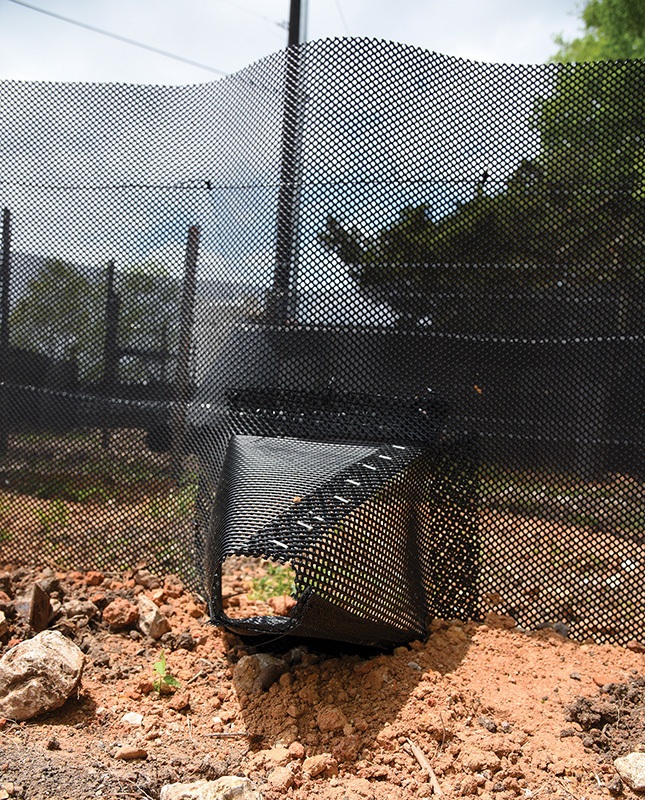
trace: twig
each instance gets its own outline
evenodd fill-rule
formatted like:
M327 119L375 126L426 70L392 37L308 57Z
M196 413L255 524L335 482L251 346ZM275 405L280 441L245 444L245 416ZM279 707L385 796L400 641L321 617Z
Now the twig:
M557 778L557 782L565 792L567 795L575 800L584 800L584 798L580 798L576 795L572 793L566 784L563 779Z
M439 784L436 776L424 752L413 742L408 737L407 742L407 746L418 763L428 774L430 783L434 794L438 797L443 797L443 793Z
M200 670L200 671L186 681L184 685L187 686L195 681L204 674L204 670Z
M526 798L534 798L545 789L548 788L548 784L543 784L540 788L534 791L528 788L523 789L525 799Z
M257 734L253 734L249 732L245 731L237 731L233 732L219 732L209 733L203 734L208 737L219 738L245 738L243 737L253 738L257 736Z

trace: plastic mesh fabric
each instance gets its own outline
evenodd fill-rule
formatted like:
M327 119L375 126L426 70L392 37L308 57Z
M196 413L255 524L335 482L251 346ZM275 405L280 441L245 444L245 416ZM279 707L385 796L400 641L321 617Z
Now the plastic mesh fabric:
M128 569L143 560L155 571L175 571L208 594L217 616L220 560L233 552L257 553L291 563L296 573L300 629L372 641L421 635L428 616L508 613L524 628L563 623L574 638L622 642L643 637L643 493L645 186L644 63L525 66L477 64L383 41L348 39L314 42L269 58L229 78L202 86L162 87L4 82L0 85L0 205L3 209L0 318L0 560L105 569ZM316 512L351 465L342 453L396 445L409 448L410 461L372 485L326 528L311 527L309 545L299 539L304 508ZM349 566L335 550L340 528L350 531L351 550L370 570ZM373 604L364 574L372 574L385 602ZM425 428L414 408L421 398L431 411ZM264 444L288 455L265 463Z
M463 442L446 442L428 408L399 401L399 416L394 429L383 431L382 420L387 417L387 403L372 399L372 420L365 402L357 406L355 398L337 398L336 418L329 428L331 409L327 406L327 425L320 427L320 398L298 398L300 409L318 400L318 410L298 415L299 428L308 419L318 437L331 429L338 438L345 428L345 444L298 439L232 435L220 476L206 558L213 621L241 633L291 633L379 646L426 635L428 622L437 613L450 617L471 615L475 609L478 548L474 461ZM288 617L268 617L234 620L225 613L222 592L221 567L229 556L261 557L290 565L295 571L295 607ZM418 437L415 444L347 444L347 432L361 428L364 435L374 434L375 426L392 441L407 428ZM416 413L417 426L404 418L411 405Z

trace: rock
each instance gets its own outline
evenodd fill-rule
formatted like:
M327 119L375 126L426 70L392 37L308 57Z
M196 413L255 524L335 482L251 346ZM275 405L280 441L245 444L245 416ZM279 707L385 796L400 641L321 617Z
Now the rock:
M147 751L143 748L135 746L123 745L117 749L114 758L118 760L128 760L146 759L148 755Z
M85 582L87 586L97 586L103 583L104 576L101 572L93 571L88 571L85 575Z
M624 757L615 759L614 766L620 777L633 791L645 791L645 753L639 752L633 752Z
M288 750L291 758L300 760L304 758L305 754L305 749L303 745L298 741L293 741L289 746Z
M197 642L189 631L182 631L177 638L176 643L176 648L183 649L187 651L193 651L197 645Z
M60 600L56 598L50 598L50 605L51 609L50 618L50 622L56 618L60 613L62 608L62 604Z
M175 576L168 576L164 582L164 590L169 598L177 599L184 593L185 588L182 582Z
M570 627L565 623L561 622L557 622L552 625L554 631L564 638L569 638L570 632Z
M258 693L263 690L267 690L279 677L287 671L287 665L285 661L268 654L261 653L242 657L233 670L233 680L238 691L248 694Z
M97 606L89 600L84 600L72 598L66 601L62 605L62 611L67 618L71 619L79 617L86 617L90 619L98 615L99 611Z
M169 622L166 617L162 614L156 604L151 600L142 594L137 600L139 615L139 629L146 635L154 639L158 639L166 633L171 632L171 627Z
M141 726L143 722L143 715L137 712L129 712L124 714L120 721L132 726L137 727Z
M174 694L168 702L168 707L178 712L190 708L190 693L184 690L180 690Z
M277 616L288 616L291 610L296 606L297 602L294 598L288 595L283 595L281 596L269 598L267 602Z
M149 590L161 587L162 582L158 577L149 572L150 571L143 567L138 569L137 569L134 575L134 579L135 583Z
M199 619L205 615L205 607L201 604L197 604L193 601L189 601L185 606L186 611L192 618Z
M2 610L0 610L0 637L7 633L9 628L6 618L5 612Z
M492 772L498 770L500 766L500 758L494 753L490 751L485 751L473 749L466 752L462 757L462 763L464 768L470 772L480 772L484 769L488 769Z
M264 762L268 769L285 766L291 759L290 751L286 747L278 746L263 752Z
M641 653L645 653L645 644L635 639L633 639L626 643L626 648L634 652Z
M39 587L46 593L49 595L53 592L60 592L61 588L60 582L53 570L50 568L45 568L42 572L40 577L37 582Z
M336 774L338 765L336 759L329 753L323 753L323 754L312 756L306 759L303 763L303 772L308 774L311 777L315 777L323 773Z
M620 709L615 703L605 700L601 700L594 698L578 697L568 709L568 719L573 722L577 722L585 731L595 728L601 729L607 724L614 724L620 716Z
M84 656L80 648L57 631L43 631L31 639L20 643L7 652L0 660L0 716L18 720L25 720L62 706L78 685L84 664Z
M23 593L16 596L13 604L15 612L18 618L27 622L28 622L30 616L31 602L31 592Z
M347 722L347 718L341 710L335 707L327 706L319 710L316 716L316 721L321 732L341 731Z
M12 581L10 573L6 572L0 572L0 590L10 596L12 593Z
M279 792L287 792L294 782L294 776L291 770L287 767L278 767L270 773L267 780L271 788Z
M104 622L115 630L118 630L135 624L139 618L139 610L134 604L123 598L116 598L104 608L102 617Z
M34 584L30 598L28 620L29 624L34 631L39 632L44 631L47 627L52 614L52 610L49 595L38 584Z
M161 788L160 800L262 800L261 793L248 778L233 776L225 776L214 781L200 780L190 784L184 783L166 784Z

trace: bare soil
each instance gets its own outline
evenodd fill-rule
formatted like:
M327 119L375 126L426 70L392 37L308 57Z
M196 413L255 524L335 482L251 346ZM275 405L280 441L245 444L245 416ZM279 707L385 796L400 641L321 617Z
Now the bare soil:
M531 634L519 631L510 617L492 611L483 623L435 621L430 639L380 654L327 649L284 639L274 644L291 666L267 692L246 695L233 680L233 668L242 656L255 652L253 640L242 640L210 626L201 599L187 591L176 576L153 577L143 568L122 573L66 572L6 564L0 576L0 607L6 611L9 627L0 640L0 654L33 633L21 615L19 597L38 581L54 601L91 600L97 613L54 617L50 624L74 640L86 654L86 666L78 693L59 710L23 723L0 719L0 796L38 800L102 798L157 798L164 783L215 778L225 774L248 775L261 789L265 800L289 799L358 800L430 797L439 790L444 797L529 798L538 795L591 800L630 790L619 786L612 759L645 745L644 693L645 647L573 642L548 628ZM157 642L142 635L136 626L112 631L103 619L102 610L116 597L134 601L141 592L157 602L173 629ZM254 569L229 573L226 590L243 613L263 613L281 600L255 601L249 598ZM179 687L168 694L155 692L153 667L162 650Z

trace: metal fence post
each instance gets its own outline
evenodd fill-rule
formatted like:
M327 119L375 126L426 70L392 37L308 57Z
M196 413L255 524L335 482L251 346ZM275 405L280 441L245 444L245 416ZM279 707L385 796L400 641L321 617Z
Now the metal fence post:
M103 353L102 392L106 402L111 402L118 377L119 356L118 331L120 307L120 300L115 288L115 263L113 259L108 262L107 273L107 288L105 310L105 333ZM108 424L102 424L101 447L106 450L109 445L110 431Z
M0 308L0 455L6 454L8 445L7 392L6 385L9 375L9 343L10 285L11 257L11 215L8 208L4 208L3 213L2 242L2 258L0 279L1 283Z
M172 448L172 480L178 484L181 477L186 428L187 405L190 400L190 390L191 378L190 373L196 285L196 272L200 234L200 228L192 225L188 230L185 256L183 285L180 312L180 329L176 363L174 401L171 416Z

